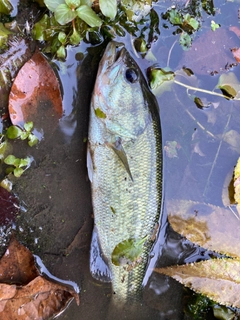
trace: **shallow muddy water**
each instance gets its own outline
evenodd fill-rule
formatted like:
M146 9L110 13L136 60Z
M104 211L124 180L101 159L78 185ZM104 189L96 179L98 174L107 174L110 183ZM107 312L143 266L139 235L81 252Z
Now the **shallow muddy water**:
M195 93L175 84L172 89L157 97L160 110L162 128L164 155L164 197L161 222L161 228L158 240L154 247L149 266L144 282L143 299L135 306L117 306L112 302L111 284L99 282L91 277L89 269L89 254L93 221L91 201L90 183L88 179L86 165L86 154L90 99L96 75L100 55L105 48L104 44L94 47L82 43L78 48L69 49L66 63L55 62L55 68L58 73L63 89L64 115L57 128L49 126L44 135L44 139L34 148L25 149L26 144L16 148L16 155L21 156L28 154L34 157L33 164L16 183L14 191L22 202L23 209L17 224L18 239L34 253L40 257L47 268L53 275L61 279L74 281L80 288L80 307L73 301L70 306L59 318L68 320L89 319L93 320L118 319L138 320L157 319L168 320L192 319L183 314L183 301L189 293L177 282L153 271L153 268L196 261L209 258L212 253L191 243L173 231L167 222L167 212L165 202L171 199L180 199L223 206L224 183L229 184L232 172L240 153L240 145L237 140L240 122L239 102L199 93L206 106L201 109L197 107L190 95ZM146 75L147 68L155 64L163 68L168 65L174 72L184 66L192 69L196 78L187 78L186 83L193 86L194 82L204 89L212 90L217 85L219 74L226 71L226 60L208 64L201 68L208 45L208 41L198 45L199 41L206 37L212 18L221 25L225 38L226 55L229 59L229 64L234 62L230 51L239 41L236 35L229 30L229 26L238 26L238 4L218 0L216 13L214 17L203 12L203 26L196 36L193 42L196 55L191 56L190 51L183 51L178 43L173 43L179 38L173 34L177 27L166 25L166 21L161 18L159 24L160 34L157 40L152 46L152 52L157 60L148 60L136 55L130 42L130 37L115 39L125 43L128 50ZM175 2L158 1L154 6L159 15ZM230 69L240 78L239 65ZM223 138L232 129L232 138ZM171 142L175 142L176 146L171 154ZM209 38L209 42L219 41L217 37ZM200 54L201 58L196 64L192 63ZM218 69L217 74L213 75L208 74Z

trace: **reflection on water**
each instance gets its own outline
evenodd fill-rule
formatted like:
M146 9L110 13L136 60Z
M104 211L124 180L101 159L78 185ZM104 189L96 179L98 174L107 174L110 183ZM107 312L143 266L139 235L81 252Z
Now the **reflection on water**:
M44 133L44 140L35 148L26 150L36 159L30 170L25 173L17 183L15 191L24 202L27 210L20 216L17 228L20 240L42 259L48 270L58 278L73 280L81 289L80 308L72 304L60 318L68 320L89 319L117 319L140 320L151 319L176 320L184 319L182 305L185 292L182 286L171 279L153 272L153 268L196 261L210 258L212 253L190 242L172 230L167 221L167 206L164 210L159 238L155 246L144 283L143 299L135 306L116 307L111 299L111 287L109 283L98 282L90 276L89 265L90 243L93 225L90 188L86 167L86 139L88 132L89 106L101 51L104 45L87 50L90 45L83 44L78 48L69 50L66 64L57 63L64 93L63 97L64 115L57 128L53 128L50 121ZM164 154L164 200L173 199L189 200L222 206L222 189L225 177L233 169L240 152L224 139L223 135L231 129L238 132L240 120L238 101L231 102L224 99L207 96L201 93L200 98L205 97L214 104L203 110L198 109L186 89L175 85L171 91L166 91L158 100L161 116L163 139L163 147L170 141L175 141L179 147L176 151L176 156L171 158ZM183 52L178 43L174 47L169 61L169 51L177 37L172 34L175 28L163 28L163 20L159 20L161 34L157 42L152 45L152 51L161 67L166 67L168 59L172 70L179 65ZM237 9L234 3L229 3L224 7L225 1L219 1L219 7L223 8L225 16L218 14L214 17L221 24L231 22L230 13ZM211 90L217 83L217 76L196 75L199 86ZM144 72L154 62L134 57ZM170 1L155 7L160 12L174 3ZM133 54L132 45L126 43L127 49ZM197 221L194 227L199 232L200 225ZM238 67L233 70L239 78ZM213 17L205 16L207 23ZM83 52L79 60L77 52ZM22 147L15 152L23 153ZM208 231L204 238L209 237Z

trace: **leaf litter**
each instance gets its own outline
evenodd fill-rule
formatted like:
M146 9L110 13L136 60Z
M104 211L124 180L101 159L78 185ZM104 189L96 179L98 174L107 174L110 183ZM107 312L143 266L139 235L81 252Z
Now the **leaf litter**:
M65 285L44 278L40 274L35 265L34 257L30 251L22 245L13 237L12 238L8 247L8 248L0 261L0 318L7 320L13 320L17 319L24 320L43 320L54 316L56 316L64 310L74 298L79 306L79 297L75 290Z

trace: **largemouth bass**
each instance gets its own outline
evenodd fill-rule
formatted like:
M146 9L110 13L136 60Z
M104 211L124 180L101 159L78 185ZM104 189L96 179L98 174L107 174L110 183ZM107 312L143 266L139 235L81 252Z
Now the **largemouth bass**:
M153 243L159 219L161 203L162 173L161 129L157 101L150 91L142 73L138 66L122 44L114 42L110 42L107 47L100 63L91 102L90 114L88 156L88 169L91 182L95 229L97 233L103 259L107 263L112 282L113 292L122 300L137 297L140 292L148 261L149 253ZM96 247L96 233L92 238Z

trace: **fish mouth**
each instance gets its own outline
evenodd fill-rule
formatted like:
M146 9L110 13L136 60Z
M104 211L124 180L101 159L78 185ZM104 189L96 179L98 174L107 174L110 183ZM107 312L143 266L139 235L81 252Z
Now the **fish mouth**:
M106 48L103 56L100 63L99 67L99 73L104 73L107 69L111 68L113 64L117 62L120 57L122 57L122 56L126 49L123 43L115 42L116 41L112 41L110 42L109 42Z

